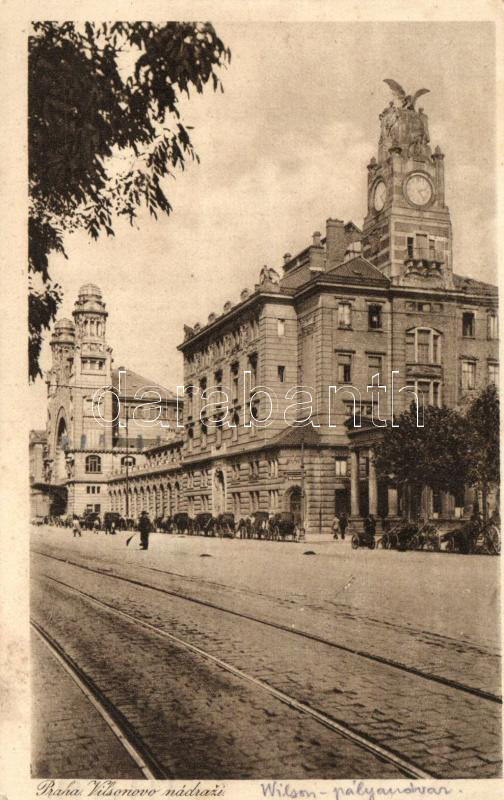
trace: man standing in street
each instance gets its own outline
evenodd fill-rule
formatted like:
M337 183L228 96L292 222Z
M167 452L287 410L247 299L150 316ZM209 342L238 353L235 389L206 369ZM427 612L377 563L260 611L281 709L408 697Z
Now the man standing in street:
M73 534L74 538L77 536L81 537L82 536L80 522L78 516L74 515L73 520L72 526L73 528Z
M148 512L144 510L141 514L139 522L140 540L140 549L148 550L149 536L152 529L151 522L149 518Z

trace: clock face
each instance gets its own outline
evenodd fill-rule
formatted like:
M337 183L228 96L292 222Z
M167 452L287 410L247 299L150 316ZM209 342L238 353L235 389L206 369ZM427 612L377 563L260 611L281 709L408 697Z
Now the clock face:
M381 179L376 185L374 190L373 197L373 204L376 211L381 211L385 205L386 197L386 187L384 182Z
M406 185L406 192L408 200L414 204L419 206L423 206L429 203L433 194L432 186L429 180L423 174L415 174L410 176Z

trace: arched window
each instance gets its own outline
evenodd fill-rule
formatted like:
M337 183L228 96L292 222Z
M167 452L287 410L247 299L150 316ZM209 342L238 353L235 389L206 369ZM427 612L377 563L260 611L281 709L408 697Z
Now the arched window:
M130 467L135 466L136 462L136 461L135 457L131 456L123 456L121 459L121 465L124 466L128 465Z
M86 463L85 461L86 469L87 473L101 473L101 458L96 455L90 455L86 457Z

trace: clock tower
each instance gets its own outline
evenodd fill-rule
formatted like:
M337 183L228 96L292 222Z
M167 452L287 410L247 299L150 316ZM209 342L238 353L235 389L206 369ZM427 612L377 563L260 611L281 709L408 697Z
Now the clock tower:
M445 204L444 171L444 156L439 147L431 151L428 118L422 108L415 109L417 98L428 90L421 90L414 95L407 95L395 81L388 81L396 97L379 116L381 126L377 157L373 157L368 166L368 207L363 229L363 255L387 276L395 285L427 286L453 289L452 266L452 234L449 210Z

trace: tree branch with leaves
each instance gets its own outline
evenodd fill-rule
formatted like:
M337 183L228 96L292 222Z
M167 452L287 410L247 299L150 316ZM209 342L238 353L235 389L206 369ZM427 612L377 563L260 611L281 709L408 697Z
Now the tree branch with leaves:
M29 161L29 374L32 381L40 374L39 360L44 330L50 327L62 298L62 288L51 280L48 267L51 253L65 254L64 235L82 229L95 240L103 233L114 236L114 220L125 215L132 224L140 208L145 207L154 218L172 211L163 181L185 167L186 161L199 161L190 137L190 127L182 124L179 108L180 96L201 93L208 84L215 90L224 90L217 70L229 64L231 55L210 23L172 22L161 24L146 22L84 23L36 22L29 40L29 85L28 89ZM117 167L120 160L125 162L123 169Z

